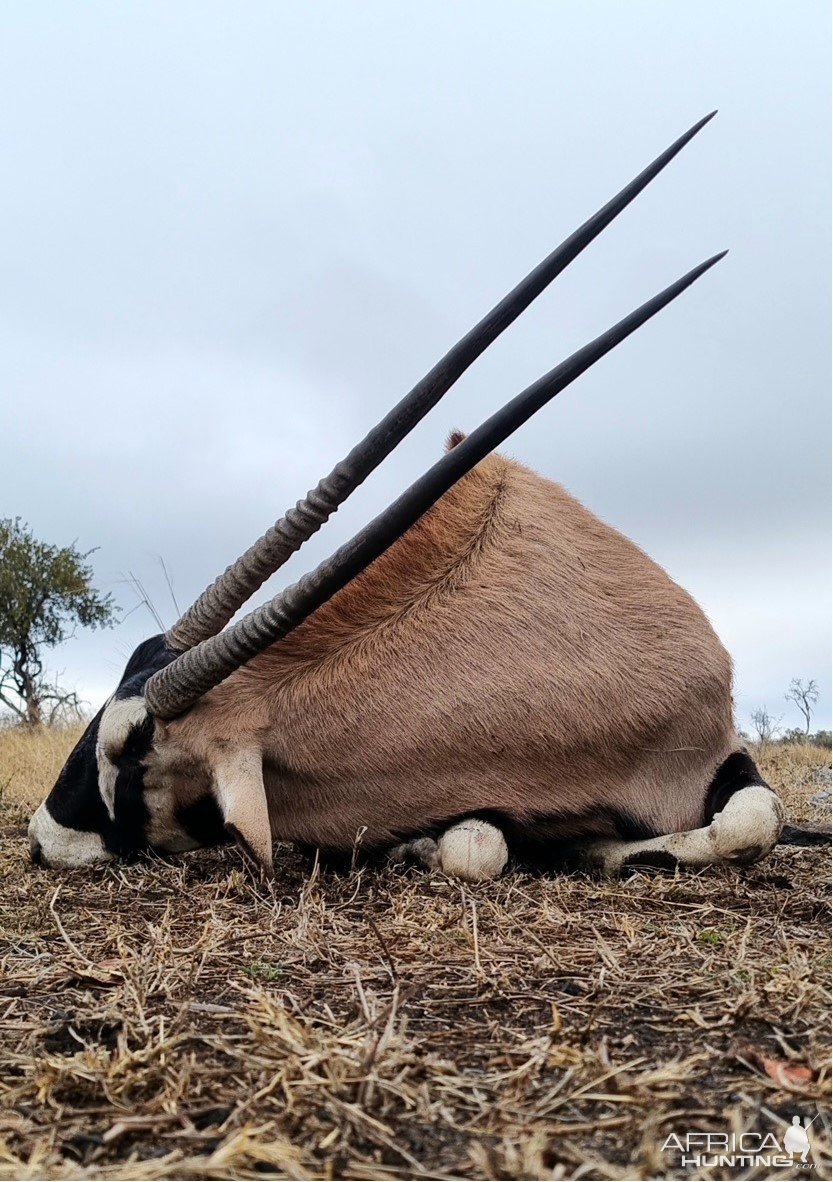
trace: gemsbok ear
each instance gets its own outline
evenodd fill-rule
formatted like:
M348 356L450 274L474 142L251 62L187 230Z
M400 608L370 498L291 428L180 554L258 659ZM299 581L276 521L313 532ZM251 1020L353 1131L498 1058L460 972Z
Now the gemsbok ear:
M221 754L214 762L213 769L215 788L226 829L243 851L270 877L273 873L272 837L262 769L262 753L256 749L235 749Z

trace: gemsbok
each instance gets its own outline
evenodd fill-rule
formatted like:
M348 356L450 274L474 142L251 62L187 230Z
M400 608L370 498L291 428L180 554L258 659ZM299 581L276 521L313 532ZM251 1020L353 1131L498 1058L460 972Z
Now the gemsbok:
M334 512L445 394L474 361L709 121L698 122L564 242L488 313L318 485L217 578L168 632L145 641L133 652L116 691L91 722L29 826L32 858L49 867L76 867L152 849L176 852L234 839L267 873L273 869L273 841L295 842L329 851L395 852L471 879L498 874L510 855L526 863L576 860L614 872L634 864L748 863L768 854L781 835L784 810L744 748L733 723L731 661L698 605L638 548L546 478L492 452L518 427L713 266L720 254L700 264L531 385L470 434L454 436L444 455L402 495L316 569L234 624L228 622L256 591Z

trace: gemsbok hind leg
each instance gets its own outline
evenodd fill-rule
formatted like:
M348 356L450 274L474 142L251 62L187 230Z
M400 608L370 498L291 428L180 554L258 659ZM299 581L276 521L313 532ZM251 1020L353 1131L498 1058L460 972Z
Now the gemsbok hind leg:
M614 875L629 867L651 865L671 868L677 866L701 867L716 864L747 864L755 862L766 856L778 842L785 818L785 809L776 794L765 785L755 784L739 789L729 798L720 812L716 813L709 824L699 829L663 835L645 840L629 841L605 839L588 843L584 849L585 858L593 866Z
M496 827L478 818L471 817L463 820L449 827L435 840L423 837L404 843L389 852L388 860L395 863L416 863L428 869L439 870L448 875L472 882L498 878L508 863L508 848L502 832Z

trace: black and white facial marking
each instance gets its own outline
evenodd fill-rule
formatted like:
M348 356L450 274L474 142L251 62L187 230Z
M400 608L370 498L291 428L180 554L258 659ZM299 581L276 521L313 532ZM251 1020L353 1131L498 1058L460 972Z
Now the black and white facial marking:
M217 831L214 817L195 807L195 784L193 778L187 804L181 809L167 777L160 773L154 747L158 724L148 711L141 691L149 677L175 657L160 635L142 643L131 656L117 691L93 719L69 757L49 795L34 814L28 827L32 861L54 868L73 868L130 856L151 846L171 853L204 844L200 837ZM192 815L196 832L192 834L187 826Z

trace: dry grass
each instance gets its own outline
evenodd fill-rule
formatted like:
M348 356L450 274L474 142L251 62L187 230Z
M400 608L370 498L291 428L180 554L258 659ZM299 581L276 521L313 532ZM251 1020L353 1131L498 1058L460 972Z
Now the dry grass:
M671 1131L752 1129L779 1134L792 1113L819 1117L811 1128L814 1167L777 1176L830 1177L829 1050L829 871L825 851L786 849L749 871L635 875L620 881L513 874L473 889L425 873L363 870L345 877L313 871L287 850L270 885L252 879L232 849L58 876L27 865L23 820L72 741L72 735L31 737L0 733L0 783L6 784L0 859L0 1178L573 1178L768 1177L767 1169L680 1169L659 1147ZM806 803L829 752L772 748L760 760L798 819L816 819Z
M83 725L65 728L44 728L34 732L21 727L0 727L0 801L15 805L20 810L30 812L35 809L55 780L69 752L83 732Z

